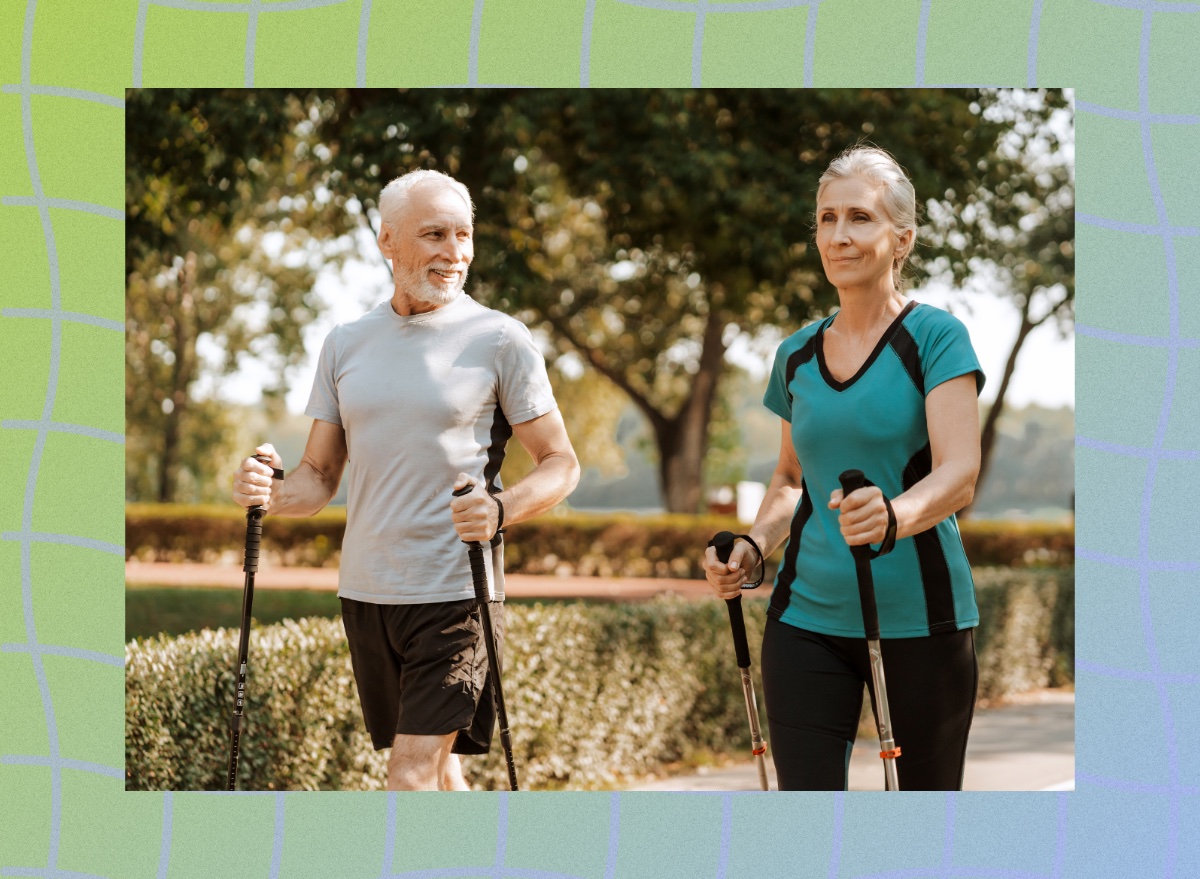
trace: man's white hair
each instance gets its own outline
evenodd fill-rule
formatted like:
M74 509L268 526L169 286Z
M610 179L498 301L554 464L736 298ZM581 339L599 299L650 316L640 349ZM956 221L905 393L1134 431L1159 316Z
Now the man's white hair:
M380 195L379 208L382 221L394 227L404 214L412 189L425 182L438 181L452 188L462 196L466 202L473 218L474 214L474 206L467 188L460 182L441 172L424 169L418 169L394 179L385 186Z

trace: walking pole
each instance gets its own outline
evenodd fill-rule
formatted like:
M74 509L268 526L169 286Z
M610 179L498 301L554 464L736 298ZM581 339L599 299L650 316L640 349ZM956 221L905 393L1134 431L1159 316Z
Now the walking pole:
M518 785L506 710L503 697L498 659L498 649L495 639L489 605L489 591L482 543L463 540L467 546L477 606L480 612L490 675L497 709L500 736L505 755L511 791L518 791ZM451 492L454 497L464 496L472 491L473 486L469 484Z
M255 574L257 570L261 537L263 508L256 505L247 509L247 531L244 562L245 582L239 640L238 665L238 676L234 708L230 724L230 752L227 790L232 791L236 789L236 778L240 752L239 748L245 702L248 665L248 649ZM264 455L254 455L255 459L269 466L271 459ZM285 474L282 470L273 468L273 478L282 480Z
M750 659L740 594L726 600L735 650L736 661L740 671L745 702L752 740L752 751L755 761L761 790L768 791L769 787L765 761L766 745L761 735L754 689L750 673ZM714 536L710 545L715 548L717 557L722 563L728 563L736 537L731 532L723 531Z
M884 761L885 789L891 791L899 791L895 760L901 753L901 749L896 745L890 719L883 664L880 646L880 632L870 560L876 555L869 545L850 546L855 563L872 676L875 703L874 708L881 750L880 757ZM844 497L867 484L864 474L858 470L848 470L840 474L839 481L843 489Z

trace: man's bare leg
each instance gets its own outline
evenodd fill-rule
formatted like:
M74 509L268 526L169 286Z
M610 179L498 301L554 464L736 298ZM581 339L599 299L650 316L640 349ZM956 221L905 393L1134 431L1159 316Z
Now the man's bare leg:
M397 734L388 761L388 790L440 790L440 775L452 748L456 733L425 736Z
M440 773L440 790L467 791L471 790L463 774L459 755L452 753L448 753Z

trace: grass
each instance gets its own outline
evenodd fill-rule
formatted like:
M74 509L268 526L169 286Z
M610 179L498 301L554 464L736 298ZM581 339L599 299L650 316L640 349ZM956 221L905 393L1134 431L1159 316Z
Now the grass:
M241 621L242 589L216 587L184 588L171 586L127 585L125 596L125 638L127 642L135 638L164 634L173 636L208 628L238 628ZM255 589L252 619L259 625L276 623L288 618L295 619L312 616L333 617L340 615L340 603L335 592L326 590L307 590Z

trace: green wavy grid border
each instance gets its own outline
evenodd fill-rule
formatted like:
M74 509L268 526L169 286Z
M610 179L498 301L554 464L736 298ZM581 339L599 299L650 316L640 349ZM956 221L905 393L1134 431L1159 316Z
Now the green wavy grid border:
M121 0L95 5L72 0L0 1L0 520L0 876L401 876L656 877L689 876L1027 877L1200 875L1200 845L1187 828L1200 825L1200 760L1183 746L1200 710L1190 626L1198 611L1194 506L1198 477L1200 196L1193 165L1200 150L1200 75L1187 52L1200 44L1200 4L1143 0L1037 0L981 4L902 0L553 0L449 0L435 10L413 0ZM903 794L902 809L871 795L494 794L439 799L357 794L126 794L122 789L122 618L121 173L123 88L133 85L192 85L1052 85L1077 87L1079 251L1077 438L1079 647L1077 792L1069 794Z

